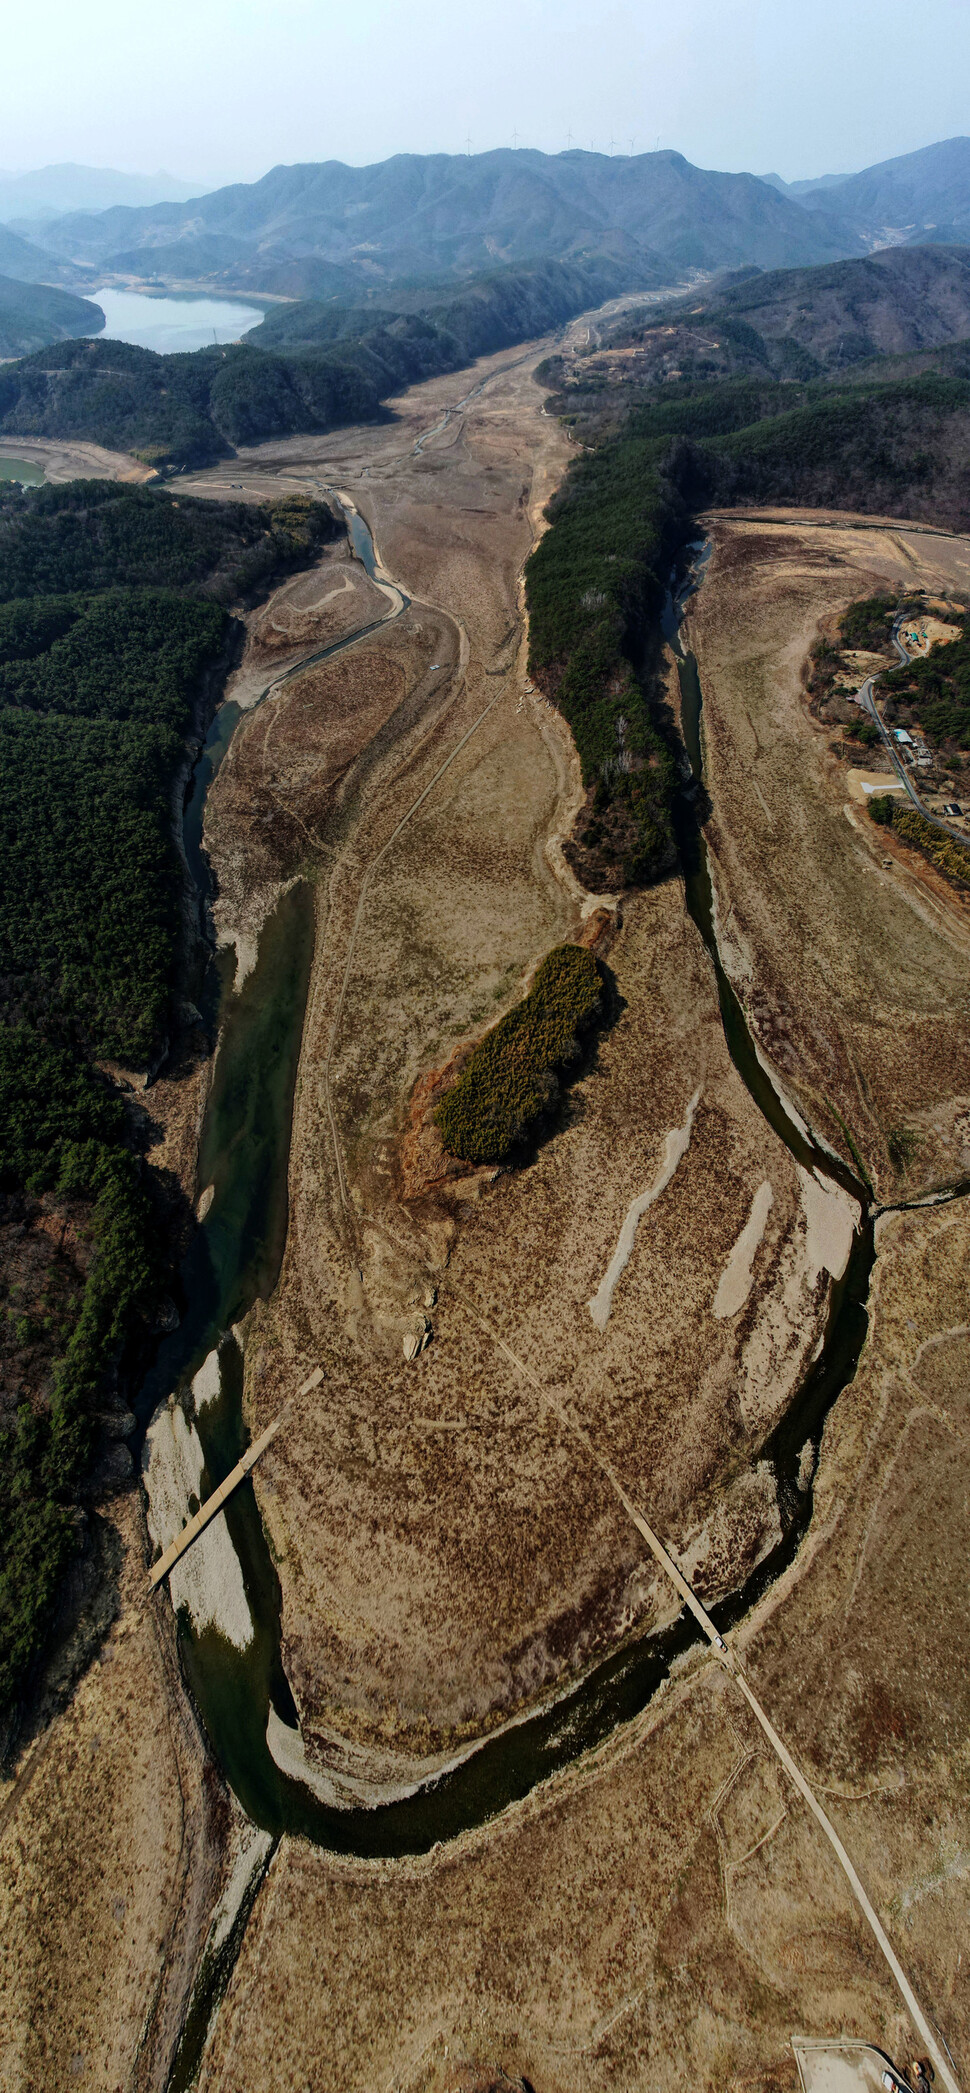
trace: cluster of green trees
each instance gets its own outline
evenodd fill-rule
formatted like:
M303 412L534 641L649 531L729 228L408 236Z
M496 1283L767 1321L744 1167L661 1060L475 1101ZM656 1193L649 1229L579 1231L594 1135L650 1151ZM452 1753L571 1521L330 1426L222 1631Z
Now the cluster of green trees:
M887 594L881 593L849 605L840 620L840 635L846 647L853 649L880 652L888 648L896 607L895 599Z
M72 1023L87 1051L137 1066L150 1065L165 1037L174 962L180 877L171 832L172 780L181 738L168 727L0 711L0 964L6 1005L41 1022Z
M171 789L201 676L224 647L228 618L219 606L170 591L116 590L93 596L39 597L0 606L0 974L8 1007L72 1024L90 1051L144 1066L157 1052L166 1028L178 912L179 871L171 835Z
M903 840L922 854L953 884L961 888L970 888L970 849L924 818L914 806L898 794L874 794L867 805L870 818L879 825L892 828Z
M624 885L647 882L675 861L670 804L677 777L672 755L655 722L641 663L663 599L663 580L686 524L687 512L652 443L635 430L614 436L576 461L549 511L551 525L526 564L531 671L568 721L578 747L584 783L590 795L586 845L613 860Z
M301 565L343 528L328 505L297 496L267 505L214 502L101 480L79 480L24 491L11 482L0 485L0 601L124 586L189 589L227 603L249 595L282 567Z
M55 1370L48 1403L40 1409L25 1403L0 1431L0 1709L9 1717L50 1621L63 1573L77 1544L76 1494L93 1451L96 1413L108 1371L120 1360L134 1327L150 1312L158 1277L157 1230L138 1162L127 1145L124 1108L70 1044L23 1022L0 1020L0 1191L83 1199L89 1215L90 1265L73 1331Z
M548 1111L559 1092L559 1078L580 1053L580 1044L602 1006L599 965L586 949L572 944L555 947L539 965L529 994L486 1034L459 1077L437 1108L434 1116L447 1150L458 1158L476 1163L507 1161Z
M902 700L919 723L928 741L939 747L949 744L960 750L970 749L970 618L966 618L960 638L934 646L929 654L889 672L883 685L894 700Z
M177 591L122 589L95 596L43 597L0 605L0 705L85 719L127 720L165 724L184 734L190 719L189 697L203 668L219 654L225 639L226 613L214 603L183 597Z
M846 725L843 730L845 736L867 749L876 747L881 741L880 729L872 719L861 715Z
M967 495L953 475L954 449L959 459L967 453L970 383L933 375L900 384L810 388L805 402L717 440L699 462L702 477L709 475L710 500L755 503L786 500L801 504L898 513L901 504L916 514L965 512Z

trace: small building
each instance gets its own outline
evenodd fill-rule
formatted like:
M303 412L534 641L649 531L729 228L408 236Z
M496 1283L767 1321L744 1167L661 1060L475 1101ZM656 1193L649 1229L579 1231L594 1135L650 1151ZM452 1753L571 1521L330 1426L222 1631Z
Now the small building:
M913 737L905 728L897 728L893 730L893 738L899 743L905 746L913 746Z

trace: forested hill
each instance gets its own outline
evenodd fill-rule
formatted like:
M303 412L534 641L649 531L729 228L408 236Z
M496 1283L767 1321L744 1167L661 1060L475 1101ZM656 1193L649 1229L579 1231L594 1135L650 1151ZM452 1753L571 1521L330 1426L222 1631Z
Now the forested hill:
M672 274L657 258L642 254L623 259L592 253L567 261L538 261L522 267L492 270L458 287L452 284L401 292L376 307L309 300L274 308L246 339L248 344L262 349L333 348L353 344L353 353L381 388L412 381L437 369L456 368L478 357L535 337L624 291L660 288Z
M953 373L906 371L905 359L877 360L840 379L782 382L765 372L744 377L684 378L660 385L637 379L635 365L626 360L624 382L608 386L582 364L563 375L552 362L545 375L559 384L552 401L584 445L598 449L613 440L641 444L643 468L663 470L689 508L750 503L845 508L873 514L895 514L963 530L970 527L970 358L965 345L955 344L934 353L954 365Z
M276 574L305 564L342 528L328 506L295 498L268 505L167 496L159 490L131 487L105 480L75 481L23 491L8 482L0 492L0 602L126 587L180 589L226 604L252 599Z
M538 374L554 386L546 411L557 411L582 447L548 513L550 524L526 568L532 674L570 723L579 751L587 797L566 853L589 889L612 889L663 876L673 852L672 804L678 778L657 669L659 613L671 564L705 507L742 505L819 507L907 517L970 530L970 341L920 353L915 364L935 356L943 368L908 372L903 357L855 365L849 373L787 383L772 373L753 328L733 338L724 331L722 303L716 326L697 314L697 356L688 376L683 341L668 324L644 329L641 356L625 322L602 351L566 362L553 359ZM963 653L953 659L951 687L923 691L925 717L967 737ZM747 358L748 376L710 374L716 351L728 345ZM801 286L800 318L812 325L814 312ZM830 270L814 271L827 297ZM766 284L754 278L752 289L764 298Z
M94 1543L89 1508L102 1461L124 1477L127 1403L150 1340L160 1290L170 1285L176 1211L163 1183L141 1160L150 1135L145 1120L98 1068L107 1059L143 1070L157 1060L184 998L197 994L202 954L193 949L171 816L188 734L204 729L227 661L228 601L313 558L338 527L330 509L301 498L258 508L202 503L100 481L0 494L0 1031L0 1760L9 1742L71 1558Z
M5 434L83 439L134 454L151 465L205 464L231 454L236 444L374 418L379 412L379 392L370 378L356 366L352 355L279 357L242 347L166 355L112 341L59 343L0 370L0 430Z
M244 444L376 418L385 399L414 382L461 367L476 356L528 339L625 289L650 287L663 279L658 266L640 255L633 262L591 255L568 263L545 262L527 269L491 272L443 298L441 290L411 294L407 310L352 309L308 304L283 308L254 332L251 344L167 356L111 341L56 344L0 371L0 431L10 435L80 438L134 454L155 466L209 463Z
M21 357L54 341L95 334L105 326L104 315L99 306L68 291L40 283L22 282L0 275L0 359Z
M733 372L760 366L781 376L803 377L844 371L863 360L889 353L899 355L970 337L970 248L963 246L892 247L871 256L809 269L745 273L744 280L710 289L650 314L641 327L615 339L654 345L667 371L690 357Z

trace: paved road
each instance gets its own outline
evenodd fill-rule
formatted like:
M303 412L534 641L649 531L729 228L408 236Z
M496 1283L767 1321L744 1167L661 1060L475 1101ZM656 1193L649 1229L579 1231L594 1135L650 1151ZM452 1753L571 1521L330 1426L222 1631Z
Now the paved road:
M917 792L910 772L898 753L897 748L885 726L875 704L874 686L879 677L875 676L866 679L857 694L857 700L878 728L883 744L912 803L924 819L965 846L968 841L965 833L928 809ZM905 648L899 636L901 619L897 618L891 636L893 645L901 664L908 664L913 657Z
M890 2063L885 2053L859 2040L849 2039L824 2041L793 2037L792 2044L804 2093L882 2093L882 2075Z

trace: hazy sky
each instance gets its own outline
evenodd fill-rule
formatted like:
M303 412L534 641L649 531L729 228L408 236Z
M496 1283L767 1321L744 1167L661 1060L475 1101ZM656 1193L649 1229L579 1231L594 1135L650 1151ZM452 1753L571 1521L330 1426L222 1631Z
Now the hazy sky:
M680 0L385 0L170 0L143 7L128 0L33 0L4 18L0 166L26 169L62 159L147 172L161 166L206 185L257 177L277 162L337 158L362 165L400 151L461 151L517 142L555 151L574 145L644 151L660 143L709 168L778 172L788 179L861 166L970 129L970 5L967 0Z

